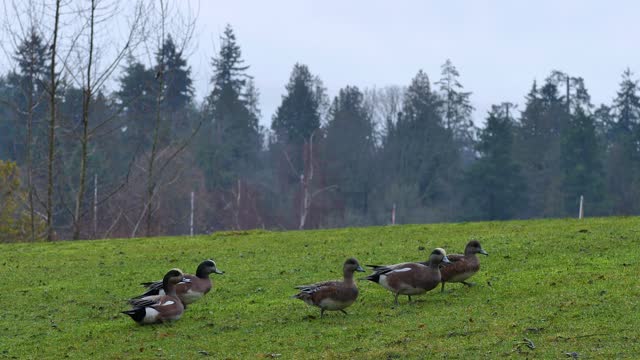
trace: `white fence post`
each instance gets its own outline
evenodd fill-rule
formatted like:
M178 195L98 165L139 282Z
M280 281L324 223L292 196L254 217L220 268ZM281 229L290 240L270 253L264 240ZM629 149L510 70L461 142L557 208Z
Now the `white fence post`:
M98 199L98 176L96 173L94 176L94 191L93 212L93 227L94 239L97 235L97 219Z
M391 217L391 221L392 225L395 225L396 213L396 205L394 202L392 209Z
M194 193L192 190L190 200L191 207L190 216L190 236L192 237L194 234Z
M583 195L580 196L579 213L579 219L583 219L584 213L583 203L584 199Z

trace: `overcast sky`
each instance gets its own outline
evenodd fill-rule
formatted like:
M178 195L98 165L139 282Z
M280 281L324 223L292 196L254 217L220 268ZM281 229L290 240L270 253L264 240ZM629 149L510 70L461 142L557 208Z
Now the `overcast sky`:
M543 80L553 68L583 77L595 103L608 102L614 97L623 70L627 67L640 72L640 1L417 1L356 1L334 0L312 1L210 1L180 0L194 9L199 8L198 28L191 60L199 97L209 89L208 81L211 74L209 59L219 45L218 37L227 22L233 26L246 61L261 93L263 124L268 125L282 95L294 62L306 63L313 73L320 76L332 96L344 85L364 87L395 85L406 85L419 69L424 69L434 82L440 77L440 65L449 57L460 72L462 85L473 93L472 100L477 109L475 117L482 120L490 104L508 101L520 104L534 79Z
M473 92L471 100L476 108L474 119L481 124L491 104L509 101L521 105L534 79L543 81L554 68L583 78L595 104L610 103L615 94L625 67L640 73L640 1L545 0L529 1L496 1L468 0L464 1L300 0L248 1L170 0L170 4L197 15L197 29L188 51L188 62L192 68L198 102L210 91L211 66L210 60L220 45L219 36L227 23L232 25L245 60L261 94L262 124L269 127L272 116L280 102L293 65L297 62L307 64L313 73L320 76L332 97L345 85L355 85L361 88L408 84L419 69L423 69L435 83L440 77L440 66L450 58L461 74L460 80L468 92ZM5 36L0 42L4 51L0 64L6 64L11 52L9 39ZM107 40L118 37L117 29L110 29L105 33ZM7 14L9 27L16 27L11 15ZM117 86L117 77L113 76L110 87Z

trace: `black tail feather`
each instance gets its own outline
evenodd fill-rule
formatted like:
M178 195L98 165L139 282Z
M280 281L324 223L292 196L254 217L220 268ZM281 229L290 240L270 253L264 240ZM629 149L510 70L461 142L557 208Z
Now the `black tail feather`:
M139 308L130 309L132 310L122 311L121 313L129 315L133 320L139 323L141 323L144 318L146 314L146 311L144 307L137 307Z
M359 279L362 280L368 280L377 283L379 283L380 277L380 273L376 272L368 276Z

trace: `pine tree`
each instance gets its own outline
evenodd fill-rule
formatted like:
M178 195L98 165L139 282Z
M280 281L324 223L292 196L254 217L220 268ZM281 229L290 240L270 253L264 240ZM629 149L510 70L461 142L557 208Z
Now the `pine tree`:
M474 108L471 104L470 100L471 92L465 92L464 88L458 79L460 74L448 58L442 66L441 78L437 83L440 87L443 109L443 117L446 128L453 132L454 138L466 155L466 157L471 157L473 153L473 147L474 127L472 119L472 115Z
M401 115L390 133L386 141L393 153L387 153L387 160L395 164L398 188L408 188L404 185L417 185L418 193L421 204L429 209L431 214L429 219L421 219L432 221L437 220L452 219L459 199L455 191L459 179L460 169L460 156L454 140L452 131L446 128L442 118L442 102L439 96L431 90L429 78L423 71L419 71L412 81L405 93Z
M11 124L7 133L11 138L13 158L19 160L25 169L30 223L30 236L33 241L36 237L36 218L35 214L36 200L36 191L35 180L39 166L47 161L45 154L49 153L45 147L45 141L36 141L46 137L48 128L44 120L46 116L47 105L45 100L48 92L47 83L49 74L50 52L36 28L32 27L17 48L14 57L18 64L19 73L10 73L8 82L13 88L11 99L5 99L13 105L15 124ZM0 142L2 142L2 135L0 135Z
M324 99L324 89L322 83L319 78L311 74L307 66L302 64L296 63L292 71L289 82L286 87L287 94L283 96L281 105L277 109L272 122L272 129L276 134L279 142L300 145L309 139L312 133L320 127L321 117L321 109Z
M535 81L527 97L525 109L522 113L519 125L517 129L516 154L518 161L522 165L523 174L527 182L528 196L528 206L525 212L519 215L526 217L541 216L547 217L554 216L561 216L565 214L561 187L562 181L562 173L560 160L561 146L561 136L568 120L564 99L559 95L557 86L551 81L547 81L542 88L538 89Z
M329 110L329 116L326 128L326 137L323 144L324 156L327 165L327 183L338 186L336 197L345 202L347 210L362 218L368 213L370 192L373 186L372 172L373 166L373 158L375 150L374 129L371 113L365 106L363 94L357 87L347 86L339 91L339 95L335 97Z
M147 148L151 142L151 134L154 122L154 111L156 104L156 88L155 73L134 59L130 58L124 69L122 77L120 79L120 89L116 92L116 96L120 104L124 109L123 115L127 119L122 129L124 143L128 144L127 148L134 148L140 146Z
M164 95L165 97L164 104L170 111L175 112L181 111L190 102L194 92L191 76L191 68L187 66L187 63L183 56L182 50L178 50L172 36L169 34L166 40L156 54L156 72L162 71L164 78Z
M640 123L640 99L638 85L638 80L633 79L633 74L628 68L622 75L622 81L613 106L617 121L611 127L610 143L607 154L607 193L611 196L614 214L636 214L640 209L640 193L639 189L640 183L640 154L637 144L639 139Z
M9 73L6 79L6 84L9 88L2 100L7 104L13 104L10 108L14 113L12 117L16 122L9 127L7 132L0 136L8 136L7 142L11 143L10 153L15 154L11 157L22 163L37 163L45 161L43 157L46 153L44 142L33 142L34 138L44 138L48 130L44 121L46 114L46 83L48 75L49 52L45 43L38 31L32 27L21 41L17 48L13 57L18 66L18 71Z
M199 161L207 176L210 188L216 188L227 189L241 177L246 178L251 170L255 170L262 141L259 126L258 93L246 72L249 67L244 64L240 47L237 43L235 35L231 27L227 26L221 38L221 48L219 54L212 61L214 72L212 80L213 90L206 100L206 108L207 116L210 120L201 133L198 143L199 151Z
M604 187L602 167L594 118L584 110L579 104L575 109L563 135L561 150L561 159L563 171L562 187L565 199L566 214L577 214L580 196L584 195L590 205L590 214L595 215L601 214L604 197Z
M513 158L513 148L514 126L509 110L512 105L507 102L499 106L494 105L488 115L486 127L480 131L479 142L476 147L479 157L467 174L466 179L467 199L469 203L467 207L472 218L492 220L501 219L510 219L516 216L524 206L526 198L524 193L526 189L525 183L520 171L520 167Z

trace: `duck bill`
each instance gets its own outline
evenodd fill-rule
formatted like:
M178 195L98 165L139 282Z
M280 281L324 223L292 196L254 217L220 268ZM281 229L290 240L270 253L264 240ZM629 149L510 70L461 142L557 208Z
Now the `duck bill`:
M365 270L359 265L356 269L356 271L361 272L365 272Z
M446 255L442 258L442 261L441 262L445 264L451 264L451 262Z
M485 255L485 256L489 256L489 255L484 249L480 249L479 253Z
M215 268L214 273L222 275L223 273L224 275L224 271L218 270L220 269L216 269Z

